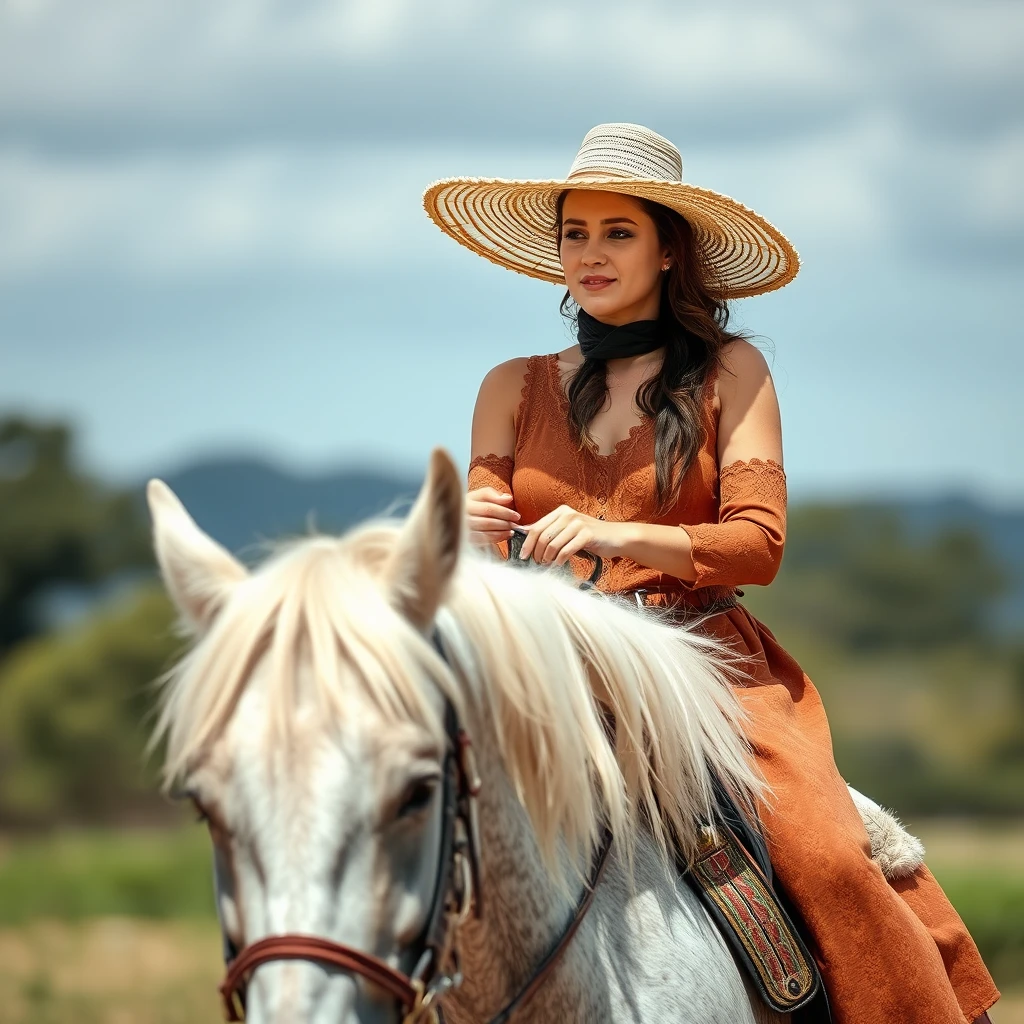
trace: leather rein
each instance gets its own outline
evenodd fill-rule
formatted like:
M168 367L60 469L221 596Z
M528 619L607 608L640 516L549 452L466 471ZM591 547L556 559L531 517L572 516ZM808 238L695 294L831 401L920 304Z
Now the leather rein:
M423 950L412 974L403 973L376 956L325 938L298 934L280 934L264 938L236 951L225 935L226 974L219 988L227 1022L244 1021L246 988L254 970L261 965L275 960L308 960L358 975L388 992L402 1009L402 1024L439 1024L443 1021L442 1000L462 983L457 944L458 929L471 917L482 918L484 906L480 882L480 847L477 800L481 787L472 745L451 702L446 700L445 727L448 740L443 775L442 837L438 873L431 909L419 943ZM566 928L529 980L488 1024L504 1024L538 992L562 957L588 911L605 868L612 844L612 833L605 829L585 887ZM442 658L446 658L435 631L433 642Z

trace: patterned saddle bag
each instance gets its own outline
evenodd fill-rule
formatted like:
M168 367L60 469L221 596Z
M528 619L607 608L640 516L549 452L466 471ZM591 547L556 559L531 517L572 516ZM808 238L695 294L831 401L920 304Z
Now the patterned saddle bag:
M829 1024L831 1017L826 993L815 961L782 896L773 885L770 859L763 839L720 786L716 785L718 821L703 828L700 853L691 869L682 874L717 926L764 1003L777 1013L792 1014L803 1024Z

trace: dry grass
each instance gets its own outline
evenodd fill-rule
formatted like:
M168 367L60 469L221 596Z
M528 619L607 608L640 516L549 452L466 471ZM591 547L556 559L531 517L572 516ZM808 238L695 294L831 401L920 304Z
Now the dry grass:
M1017 992L1004 996L992 1010L990 1015L994 1024L1024 1024L1024 992Z
M933 819L920 822L907 822L908 827L920 837L925 846L927 862L933 871L940 876L944 871L968 868L976 869L983 865L986 870L1018 877L1024 875L1024 821L990 822L961 819Z
M192 922L150 922L120 918L104 918L79 925L40 921L23 928L0 929L0 1024L177 1024L216 1024L221 1018L215 989L221 972L219 938L216 925ZM993 1010L994 1024L1024 1024L1024 990L1008 994Z
M0 929L0 1023L5 1024L54 1024L72 1021L78 1024L213 1024L221 1019L215 988L221 972L219 937L215 922L151 922L121 918L101 918L80 925L38 920L24 927Z
M98 916L85 915L81 921L61 921L35 916L0 927L0 1024L215 1024L221 1019L216 987L222 970L218 929L213 916L164 921L114 915L109 911ZM978 871L979 865L1001 877L1024 877L1024 823L980 824L967 821L910 821L907 825L924 840L930 864L939 876ZM1013 987L992 1011L994 1024L1024 1024L1024 986L1005 971L1002 979L1013 978ZM40 875L17 876L18 885L60 890L53 871L44 871L44 851L33 849L33 860L40 864ZM203 892L194 898L206 905L208 880L205 836L197 833L196 873ZM83 872L91 878L98 874L97 865L89 858L71 879L78 886ZM193 837L173 848L174 856L187 860ZM105 845L100 845L104 864L115 859ZM186 885L175 876L173 890L180 897ZM165 835L159 838L161 849L170 842Z

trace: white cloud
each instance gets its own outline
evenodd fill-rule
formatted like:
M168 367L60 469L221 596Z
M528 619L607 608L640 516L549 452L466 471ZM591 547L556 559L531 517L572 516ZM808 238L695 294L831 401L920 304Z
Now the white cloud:
M687 180L724 192L757 209L792 238L799 251L802 240L813 246L876 244L894 232L894 217L886 177L888 166L899 160L904 140L893 116L868 113L854 122L810 138L760 143L740 158L731 147L700 151L689 162Z
M0 277L9 279L65 271L110 272L142 277L187 275L283 267L299 269L379 260L409 217L411 204L394 201L400 194L416 203L416 167L388 170L385 163L348 152L306 155L288 152L252 151L175 158L144 156L108 161L53 161L26 153L0 155L0 220L6 225L0 243Z
M980 227L991 230L1008 229L1024 232L1024 192L1021 185L1024 174L1024 124L1015 130L980 147L972 173L960 185L969 201L968 214L977 217Z
M172 141L190 125L218 124L225 132L281 133L290 128L321 140L339 125L366 136L421 127L443 136L474 135L515 123L526 136L552 136L576 110L633 105L667 121L706 126L728 137L752 130L744 112L776 131L868 103L921 105L931 97L984 94L1006 114L1006 81L1021 82L1017 57L1024 42L1024 11L1020 4L964 1L890 7L877 2L800 2L769 8L744 0L700 8L655 0L624 5L613 0L596 0L584 6L551 0L522 0L513 6L490 0L449 0L427 4L410 0L357 0L297 4L280 0L179 0L141 4L134 0L74 0L30 5L0 8L0 128L54 141L70 117L97 117L108 128L144 134L147 118Z
M456 250L427 220L419 203L423 187L437 178L454 174L546 177L566 172L578 140L568 138L562 147L369 145L314 148L262 147L72 158L0 148L0 281L44 279L51 274L83 273L154 279L270 271L295 274L316 270L385 269L425 260L441 266ZM969 259L993 237L1005 248L1024 233L1024 207L1017 184L1024 148L1024 131L965 150L948 142L920 149L893 115L867 114L853 123L810 139L782 139L759 144L740 156L732 146L683 148L685 180L729 195L759 211L788 235L802 254L899 244L903 236L921 252L955 250L957 238L970 238Z
M268 270L287 272L394 267L396 260L444 259L456 250L427 220L419 200L424 187L436 178L454 174L542 177L566 172L576 141L568 139L563 151L483 147L452 150L366 146L326 150L252 149L224 153L146 154L108 158L54 159L41 154L0 150L0 281L45 278L47 274L86 273L154 279ZM885 232L884 199L870 165L857 159L865 147L858 139L840 135L824 142L779 144L738 163L734 154L695 154L686 180L727 193L762 212L796 240L830 242L838 236L850 244Z
M424 214L420 198L426 185L439 177L489 167L506 173L529 175L558 167L544 151L419 149L379 145L313 150L254 148L217 153L141 154L111 158L59 158L17 150L0 151L0 283L82 273L152 280L250 272L394 268L398 261L408 270L432 255L452 251Z
M885 6L880 0L832 3L804 0L779 9L733 0L699 9L661 0L628 4L596 0L584 7L548 0L522 0L513 7L486 0L384 0L297 4L283 0L19 0L0 7L0 276L8 280L81 270L154 277L264 269L384 265L397 238L419 253L434 252L417 197L428 180L450 173L548 176L566 170L583 132L599 120L641 120L680 144L687 180L725 192L760 210L797 241L871 242L900 233L908 239L926 238L935 225L963 241L953 248L969 261L976 248L1013 257L1024 249L1024 215L1019 190L1024 112L1013 101L1024 81L1015 58L1024 39L1024 5L983 0Z

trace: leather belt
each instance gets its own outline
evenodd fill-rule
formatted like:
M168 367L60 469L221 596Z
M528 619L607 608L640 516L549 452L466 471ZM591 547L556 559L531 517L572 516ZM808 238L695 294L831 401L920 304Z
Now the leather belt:
M743 591L730 587L706 587L693 590L687 590L669 586L655 586L646 588L637 588L620 592L623 597L641 607L665 607L688 616L703 617L721 612L739 605L737 598L743 596Z

